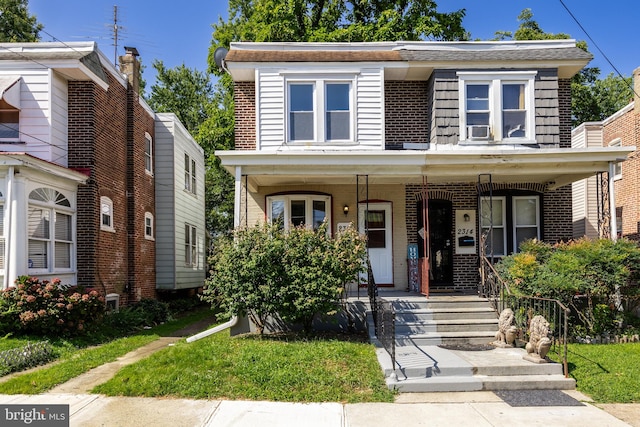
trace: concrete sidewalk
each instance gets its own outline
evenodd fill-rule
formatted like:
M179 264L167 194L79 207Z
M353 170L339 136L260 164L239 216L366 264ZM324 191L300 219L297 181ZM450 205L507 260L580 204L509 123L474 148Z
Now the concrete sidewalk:
M578 427L599 426L640 426L640 405L615 405L614 411L623 408L626 422L584 401L581 406L511 406L492 392L463 392L459 393L412 393L399 395L395 403L365 403L361 404L265 402L116 397L86 394L0 395L0 404L70 404L70 426L164 426L267 427L271 426L286 427L292 426L319 427L369 427L397 425L406 426L428 425L433 426L574 426ZM576 392L565 392L580 401L587 398Z

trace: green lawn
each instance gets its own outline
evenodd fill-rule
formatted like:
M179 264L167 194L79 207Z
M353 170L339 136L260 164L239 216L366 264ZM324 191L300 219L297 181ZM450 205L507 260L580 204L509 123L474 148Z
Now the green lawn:
M375 355L374 347L370 344L341 341L336 339L284 340L252 336L233 338L225 331L189 344L183 341L173 347L165 349L144 360L124 368L110 381L95 388L93 392L111 395L140 396L168 396L190 398L235 399L308 402L369 402L374 401L393 402L394 393L388 390Z
M58 356L56 363L36 370L16 376L4 382L0 382L0 394L36 394L44 392L81 374L93 368L112 361L125 354L196 321L211 316L212 312L208 309L198 311L174 321L141 332L132 336L120 338L92 347L84 347L88 341L84 339L70 340L57 339L52 341L54 351ZM22 343L24 339L5 338L4 347L10 348Z
M601 345L589 344L570 344L568 357L570 376L576 379L578 390L588 395L598 403L640 403L640 343L624 343L622 344L605 344Z

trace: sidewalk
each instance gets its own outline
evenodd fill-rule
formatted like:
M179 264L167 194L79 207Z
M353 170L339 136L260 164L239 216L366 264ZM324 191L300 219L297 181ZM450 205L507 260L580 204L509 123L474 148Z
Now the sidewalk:
M581 406L510 406L492 392L464 392L460 393L419 393L401 394L395 403L365 403L361 404L264 402L113 397L84 394L48 394L28 396L24 395L0 395L0 404L70 404L70 426L153 426L190 427L194 426L237 427L294 427L369 427L397 425L404 426L416 426L420 425L439 426L573 426L580 427L599 426L640 426L640 405L614 405L627 408L630 425L588 403L581 402ZM574 391L568 394L580 399L585 397Z

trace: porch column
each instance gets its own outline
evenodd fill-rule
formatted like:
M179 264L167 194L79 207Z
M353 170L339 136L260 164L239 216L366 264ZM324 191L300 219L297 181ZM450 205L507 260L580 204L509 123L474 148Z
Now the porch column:
M14 215L13 211L14 205L13 198L15 197L13 189L14 185L14 166L9 166L7 174L6 185L5 211L7 228L6 226L5 247L5 271L3 285L2 289L7 289L12 282L11 280L17 269L17 261L15 256L16 250L14 243L13 231L14 225Z
M608 180L609 190L609 198L610 220L610 227L611 239L614 243L617 239L617 223L616 212L615 195L614 184L615 162L609 162Z
M240 224L241 206L241 201L242 179L242 166L236 166L235 173L235 182L234 205L234 228L238 228Z

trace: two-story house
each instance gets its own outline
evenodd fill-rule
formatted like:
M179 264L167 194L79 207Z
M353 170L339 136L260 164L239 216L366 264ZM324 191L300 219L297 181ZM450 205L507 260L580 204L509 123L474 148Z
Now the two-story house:
M139 64L136 50L130 47L120 59L120 70L113 65L94 43L9 43L0 45L0 130L1 255L0 268L4 287L10 286L19 275L30 275L45 279L60 278L63 283L96 287L118 304L156 297L156 248L169 243L156 238L156 168L155 139L157 116L138 94ZM182 153L196 143L191 139L184 139L174 149ZM202 221L199 238L204 236L204 211L200 210ZM204 173L202 164L196 178L203 183ZM205 275L202 267L202 279L191 287L201 286Z
M640 172L640 154L636 149L640 143L640 112L636 106L640 104L640 67L633 71L634 99L620 110L601 121L584 123L572 130L572 143L574 147L625 147L634 151L625 162L616 164L605 174L585 179L573 184L574 206L574 237L588 236L592 238L610 236L624 237L640 241L640 188L637 183ZM612 176L612 181L607 180L608 175Z
M531 238L555 241L572 237L571 182L604 171L627 156L629 147L571 148L570 78L590 61L591 55L575 46L574 40L548 41L468 42L304 43L232 43L222 65L234 80L235 114L235 150L215 152L224 166L235 178L235 226L251 226L260 221L282 221L285 227L303 224L312 227L326 218L333 234L351 223L368 235L369 254L376 283L399 289L415 288L408 275L408 257L418 256L429 268L430 289L477 290L481 234L487 235L487 253L497 258L518 250L519 242Z

